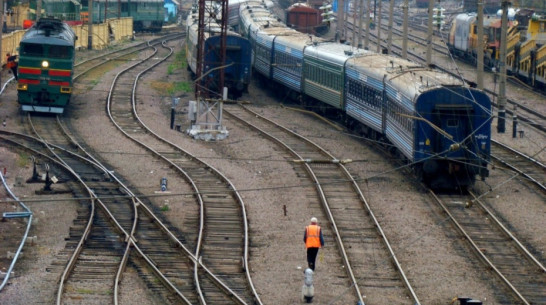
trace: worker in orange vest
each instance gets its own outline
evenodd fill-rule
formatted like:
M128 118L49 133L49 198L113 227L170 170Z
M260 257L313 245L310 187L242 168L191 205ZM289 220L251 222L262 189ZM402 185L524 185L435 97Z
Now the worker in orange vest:
M6 54L7 60L6 58L7 64L7 68L11 70L14 76L15 80L18 80L17 70L18 64L16 60L17 59L17 55L10 55L10 53L8 53Z
M306 246L307 252L307 259L308 265L310 269L315 270L315 265L316 257L320 248L324 245L324 241L321 228L317 224L317 218L313 217L311 219L311 224L305 228L304 238L304 242Z

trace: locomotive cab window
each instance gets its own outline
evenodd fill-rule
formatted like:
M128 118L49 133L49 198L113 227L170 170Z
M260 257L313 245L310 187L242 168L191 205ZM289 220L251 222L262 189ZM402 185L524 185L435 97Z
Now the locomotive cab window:
M44 52L43 46L44 45L40 44L26 43L28 44L21 44L20 50L20 54L22 55L29 56L43 56Z
M49 51L49 56L54 58L65 59L70 59L72 56L71 47L63 46L50 46Z

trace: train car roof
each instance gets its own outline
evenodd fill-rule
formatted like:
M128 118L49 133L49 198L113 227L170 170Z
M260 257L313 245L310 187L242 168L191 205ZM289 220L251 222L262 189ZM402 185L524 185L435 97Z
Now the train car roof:
M370 52L364 55L352 58L347 61L347 66L357 70L368 77L372 77L378 80L383 80L384 76L388 82L400 92L415 101L416 97L424 92L446 86L466 86L463 81L439 70L431 69L416 63L396 57L387 55Z
M284 35L280 35L275 39L276 43L281 43L285 45L289 46L293 48L297 48L298 50L303 51L304 47L313 44L314 42L318 43L323 41L322 39L314 36L295 31L295 33Z
M204 33L206 39L211 36L215 36L215 35L220 33L220 26L214 19L210 18L206 19L208 20L205 20L206 29ZM189 14L186 20L186 24L189 29L197 33L198 29L198 15L197 13L195 14ZM241 36L239 33L229 30L227 32L229 36Z
M359 49L351 46L351 45L342 44L334 42L325 42L321 43L317 43L307 47L304 51L305 56L311 56L317 58L328 59L338 63L342 64L349 59L354 57L358 57L371 52L363 49Z

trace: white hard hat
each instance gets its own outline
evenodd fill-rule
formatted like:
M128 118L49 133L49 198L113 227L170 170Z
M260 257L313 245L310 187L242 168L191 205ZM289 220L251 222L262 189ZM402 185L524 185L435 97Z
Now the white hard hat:
M311 223L317 223L318 222L316 217L312 217L311 219Z

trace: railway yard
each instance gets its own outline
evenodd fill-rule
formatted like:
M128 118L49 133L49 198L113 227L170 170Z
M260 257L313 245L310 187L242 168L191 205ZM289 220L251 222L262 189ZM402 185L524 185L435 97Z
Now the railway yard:
M183 133L189 125L187 101L193 98L192 92L177 92L175 129L170 128L172 96L167 92L170 84L192 81L186 68L173 68L184 47L184 33L173 33L163 36L140 36L133 42L123 43L101 51L78 51L72 101L62 116L19 113L16 86L8 73L2 72L2 83L6 83L0 97L0 170L6 182L0 189L0 213L23 212L8 192L18 197L33 213L29 236L6 286L0 290L0 304L300 304L306 261L303 232L311 217L317 217L325 238L325 247L320 250L314 277L315 304L453 304L457 297L469 297L487 304L546 304L546 172L545 95L516 82L507 83L508 111L516 111L519 121L517 136L512 138L512 112L508 112L505 133L496 133L496 119L492 120L492 157L489 176L464 192L435 192L416 182L413 173L381 145L352 133L343 126L312 113L287 100L285 92L274 92L254 79L238 104L225 104L223 116L230 135L223 141L198 141ZM0 223L0 271L5 276L26 228L28 218L4 217ZM475 68L461 62L454 63L445 50L433 54L433 63L447 70L455 70L471 81L475 81ZM413 28L409 56L423 56L424 47L417 41L426 34ZM484 85L494 103L498 89L491 73L486 73ZM41 178L46 175L57 183L47 184ZM370 50L376 50L372 37Z

